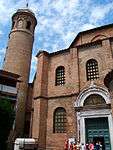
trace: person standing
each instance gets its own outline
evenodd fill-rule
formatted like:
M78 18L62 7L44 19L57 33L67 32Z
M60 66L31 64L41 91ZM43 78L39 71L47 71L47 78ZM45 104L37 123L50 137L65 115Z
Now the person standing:
M102 145L100 141L99 142L100 149L98 150L102 150Z
M68 150L73 150L73 143L70 143L70 149Z
M95 145L95 149L98 150L100 150L100 145L98 141L97 141Z
M94 150L94 145L92 141L89 145L89 150Z
M88 150L89 150L89 142L87 142L85 146L85 149Z
M73 150L76 150L76 144L74 142L73 146Z
M80 150L80 146L81 148L79 141L77 141L76 148L76 150Z
M68 140L65 140L64 150L68 150Z

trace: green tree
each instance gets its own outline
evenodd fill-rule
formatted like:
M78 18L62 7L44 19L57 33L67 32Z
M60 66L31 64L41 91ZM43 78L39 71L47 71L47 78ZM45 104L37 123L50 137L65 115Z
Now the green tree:
M12 127L15 116L14 110L9 99L7 98L1 98L0 101L0 150L5 150L6 148L6 142L8 138L10 131Z

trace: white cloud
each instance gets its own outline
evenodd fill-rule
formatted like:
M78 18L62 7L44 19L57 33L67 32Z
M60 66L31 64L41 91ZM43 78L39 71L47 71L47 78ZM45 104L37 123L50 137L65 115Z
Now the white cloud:
M3 64L5 53L6 49L5 48L1 48L3 49L0 49L0 70L3 66Z
M36 70L37 59L33 54L32 58L32 62L30 63L32 63L31 68L34 70Z
M89 18L91 18L90 22L96 23L97 22L100 20L104 19L105 16L112 10L113 10L113 3L110 3L105 5L94 7L96 8L93 8L91 15L91 17Z
M30 78L30 82L34 81L33 80L33 78L35 74L37 66L37 59L33 54L32 59L31 65Z
M113 2L111 3L108 1L106 5L98 3L97 5L96 1L101 1L99 0L93 0L95 1L89 0L29 0L29 8L35 13L37 20L37 25L35 33L35 38L34 55L37 53L36 47L39 49L46 49L50 52L61 49L63 49L67 48L75 37L77 33L81 31L90 29L98 26L101 25L104 25L104 20L103 20L109 12L113 10ZM9 22L11 19L12 14L19 8L21 8L25 7L25 0L18 0L20 1L14 0L8 0L7 2L4 0L0 0L0 26L1 24L5 27L8 26ZM33 72L36 68L36 61L34 56L33 56L32 61L32 70ZM2 34L7 37L6 32L5 32L0 28L0 37ZM0 50L0 53L4 54L4 50ZM101 24L100 24L100 20L102 21ZM113 20L112 16L111 15L112 19Z
M3 55L5 54L6 50L7 49L3 48L1 49L0 50L0 55ZM4 56L2 56L2 57L3 57Z
M8 22L12 15L15 11L16 9L22 6L22 8L25 4L26 3L22 0L21 0L16 3L14 2L16 1L8 0L7 2L3 0L0 0L0 23L4 25L5 24Z
M88 23L86 24L85 24L81 27L81 31L83 31L91 29L97 27L95 25Z

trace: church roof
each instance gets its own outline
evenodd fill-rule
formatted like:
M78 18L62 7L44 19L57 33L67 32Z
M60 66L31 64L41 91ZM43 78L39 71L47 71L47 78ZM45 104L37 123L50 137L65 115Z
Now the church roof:
M64 53L67 52L69 52L70 48L73 48L73 46L76 42L82 35L87 34L100 30L108 28L113 27L113 24L110 24L102 26L87 30L79 32L69 47L69 48L61 50L59 50L55 52L49 53L46 51L39 51L37 55L36 54L37 58L39 54L43 52L46 53L46 54L51 56ZM86 44L82 44L82 45L86 45L90 43L84 43ZM95 43L96 41L94 42L89 42L91 43ZM81 45L77 45L77 47L79 46ZM101 41L99 41L96 42L100 42Z
M113 27L113 23L111 24L109 24L98 27L91 29L79 32L69 47L69 48L73 47L73 45L77 40L79 38L83 35L85 34L89 34L89 33L93 32L104 29L108 28Z
M32 10L31 10L27 8L22 8L24 9L19 9L16 11L21 13L22 12L23 13L24 12L32 14L34 17L35 15Z

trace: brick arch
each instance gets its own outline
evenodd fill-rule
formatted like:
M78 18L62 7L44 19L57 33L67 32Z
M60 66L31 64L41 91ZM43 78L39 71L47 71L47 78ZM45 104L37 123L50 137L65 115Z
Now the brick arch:
M63 109L66 113L66 109L63 107L56 107L54 110L54 114L58 109Z
M103 34L99 34L95 36L91 39L91 43L92 42L103 39L107 38L107 36Z
M74 107L83 107L84 103L84 102L88 96L93 95L91 94L96 94L101 96L105 101L106 104L110 104L111 102L109 93L107 89L100 87L96 85L92 84L92 85L89 86L91 87L84 89L84 90L80 92L79 97L78 95L77 99L74 104Z

